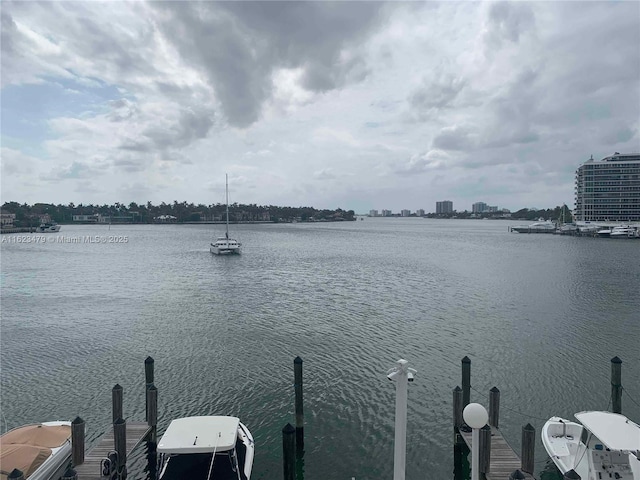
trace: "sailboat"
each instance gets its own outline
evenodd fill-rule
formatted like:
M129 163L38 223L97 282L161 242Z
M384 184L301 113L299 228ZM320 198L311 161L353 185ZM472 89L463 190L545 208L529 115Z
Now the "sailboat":
M229 212L228 189L228 175L225 175L226 205L226 229L224 237L218 237L215 241L210 244L210 253L217 255L221 255L240 254L241 243L235 239L229 237Z

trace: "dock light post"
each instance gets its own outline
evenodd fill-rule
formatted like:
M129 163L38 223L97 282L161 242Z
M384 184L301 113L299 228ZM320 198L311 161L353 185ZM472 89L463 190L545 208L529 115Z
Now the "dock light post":
M390 380L396 382L396 400L395 423L394 458L394 473L393 480L405 480L406 448L407 401L408 397L408 382L413 382L416 370L408 367L408 361L401 359L397 361L397 366L389 370L387 377Z
M485 408L481 405L477 403L470 403L463 409L463 417L466 424L472 428L472 475L471 480L479 480L479 430L486 425L488 420L488 414Z

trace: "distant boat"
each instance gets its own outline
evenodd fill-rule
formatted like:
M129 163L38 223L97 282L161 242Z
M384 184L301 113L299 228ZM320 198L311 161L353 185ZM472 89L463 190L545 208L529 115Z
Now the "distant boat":
M581 424L558 417L552 417L543 426L541 434L543 446L558 469L564 474L572 470L579 475L582 480L616 479L621 480L640 480L640 461L637 456L640 455L640 427L623 415L602 411L588 411L574 414Z
M3 434L0 440L1 449L0 453L1 475L3 479L15 469L21 470L27 480L47 480L60 478L71 464L71 422L65 421L53 421L19 427Z
M50 233L57 232L59 231L61 227L57 223L53 222L43 222L35 229L36 233Z
M553 222L549 221L543 221L541 222L536 222L527 226L523 226L511 227L511 231L514 231L518 233L554 233L556 230L556 226Z
M610 238L633 238L637 236L637 229L629 225L620 225L622 226L617 226L612 229L610 233Z
M218 237L215 242L210 243L210 252L213 254L220 255L241 254L241 243L235 239L229 237L229 212L228 189L228 176L225 174L226 196L226 231L224 237Z
M200 480L250 480L255 450L254 438L247 427L241 423L237 417L225 416L197 416L176 419L172 421L158 444L157 451L160 456L160 480L182 480L187 479Z

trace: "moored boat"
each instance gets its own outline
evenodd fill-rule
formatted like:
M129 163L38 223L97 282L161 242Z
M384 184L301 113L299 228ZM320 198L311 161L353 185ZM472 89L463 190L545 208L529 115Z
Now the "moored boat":
M253 437L248 429L237 417L225 416L196 416L176 419L172 421L158 444L157 450L160 457L159 480L249 480L252 470L255 447Z
M7 432L0 437L0 462L1 468L0 479L5 480L14 469L20 470L28 480L58 480L70 465L71 457L71 422L65 421L53 421L19 427Z
M548 221L544 221L540 222L536 222L527 226L520 226L512 227L509 229L513 232L522 233L555 233L556 229L555 223Z
M42 223L35 229L36 233L52 233L60 231L61 226L54 222L44 222L46 223Z
M210 252L216 255L220 255L241 254L241 243L237 240L229 237L229 212L228 189L228 178L225 174L226 207L226 231L224 237L218 237L215 241L210 244Z
M637 236L637 229L629 225L620 225L622 226L617 226L612 229L610 234L610 238L633 238Z
M601 411L585 411L574 415L581 424L558 417L552 417L544 425L541 434L543 446L554 463L564 475L573 470L583 480L600 480L606 478L614 478L620 480L640 480L640 427L623 415Z

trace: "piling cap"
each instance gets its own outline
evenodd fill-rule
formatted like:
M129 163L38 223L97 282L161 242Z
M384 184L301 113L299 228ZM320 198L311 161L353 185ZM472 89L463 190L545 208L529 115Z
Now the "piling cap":
M154 363L154 359L150 356L148 356L145 360L145 364L150 363Z
M10 473L7 478L10 480L17 479L24 479L24 475L23 472L16 468L14 468L14 470L10 472Z
M494 393L498 393L500 392L498 388L494 386L494 387L490 389L490 392Z
M470 357L466 356L462 359L462 363L471 363Z
M622 360L617 356L616 356L611 359L611 363L621 364L622 362Z
M512 473L510 474L509 479L510 480L521 480L526 478L524 474L518 469L517 469Z
M72 422L72 424L77 425L77 424L81 424L85 423L83 419L81 417L77 416Z
M113 387L112 391L113 390L121 390L124 388L121 385L117 384Z
M282 432L286 434L290 434L295 433L295 428L289 423L288 422L282 430Z
M302 358L298 356L294 359L294 363L297 364L302 364L303 362Z
M535 429L530 423L526 423L528 424L523 427L523 430L530 431L535 431Z

